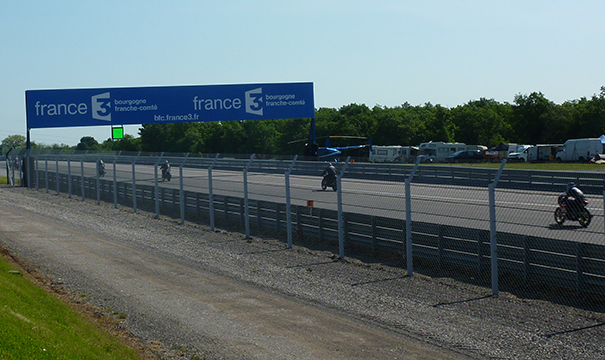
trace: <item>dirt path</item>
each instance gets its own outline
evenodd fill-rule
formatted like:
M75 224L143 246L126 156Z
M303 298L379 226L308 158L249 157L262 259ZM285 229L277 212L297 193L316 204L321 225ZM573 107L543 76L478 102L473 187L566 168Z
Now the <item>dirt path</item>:
M154 230L147 227L154 222L158 227L175 225L172 221L150 220L142 215L125 214L129 219L138 216L142 221L126 223L117 220L120 210L98 207L98 211L111 211L111 217L97 217L85 208L68 210L69 205L80 205L77 201L56 197L57 203L41 198L43 194L27 199L11 190L0 192L4 201L0 202L0 244L58 282L90 299L95 305L113 309L127 318L123 325L148 344L163 344L165 357L209 359L467 359L464 355L435 346L349 315L345 312L276 292L236 278L224 269L213 269L202 259L173 257L169 252L154 251L140 243L127 241L126 236L145 236ZM239 235L204 231L196 241L227 242L242 239ZM121 227L112 235L98 230L112 226ZM137 234L137 230L144 229L146 234ZM231 256L226 252L221 256Z

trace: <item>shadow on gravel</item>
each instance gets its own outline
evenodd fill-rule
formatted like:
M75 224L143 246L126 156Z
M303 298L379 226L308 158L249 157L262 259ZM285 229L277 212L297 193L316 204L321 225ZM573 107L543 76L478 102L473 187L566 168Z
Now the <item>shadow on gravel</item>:
M475 301L478 301L495 297L495 295L488 295L486 296L485 296L474 298L456 301L450 302L442 302L434 305L432 306L436 308L438 307L452 305L463 303L467 303Z
M564 331L547 334L544 335L545 338L551 338L557 336L573 333L582 331L586 330L600 327L605 326L605 323L601 323L590 326L582 327L581 327Z
M339 261L337 260L332 260L334 261L329 261L321 262L306 264L301 264L289 266L284 267L290 269L295 268L299 268L316 266L332 264L335 262Z
M399 276L390 278L377 280L362 282L356 283L352 283L351 286L353 287L363 285L371 284L375 283L379 283L397 280L408 278L411 276L405 275L402 276Z

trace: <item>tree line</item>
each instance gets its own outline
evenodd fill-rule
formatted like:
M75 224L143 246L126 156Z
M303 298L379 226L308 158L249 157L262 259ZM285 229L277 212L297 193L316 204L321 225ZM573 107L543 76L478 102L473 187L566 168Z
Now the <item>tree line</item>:
M330 108L320 108L316 110L316 133L318 138L341 135L371 138L374 145L418 145L423 142L434 141L455 142L492 147L502 143L543 144L556 144L572 138L598 137L605 132L605 85L598 94L557 104L549 100L540 92L515 95L513 104L484 98L451 108L429 103L413 106L406 102L400 106L392 107L377 105L371 108L363 104L349 104L338 109ZM308 137L311 119L256 120L197 123L147 124L139 129L139 138L127 134L123 140L98 142L93 137L83 137L75 150L109 150L214 154L245 154L290 155L303 153L305 141ZM360 140L331 139L331 145L350 145L352 141L359 144ZM56 144L52 148L75 148ZM323 146L325 140L318 140L319 145ZM1 147L7 148L4 140Z

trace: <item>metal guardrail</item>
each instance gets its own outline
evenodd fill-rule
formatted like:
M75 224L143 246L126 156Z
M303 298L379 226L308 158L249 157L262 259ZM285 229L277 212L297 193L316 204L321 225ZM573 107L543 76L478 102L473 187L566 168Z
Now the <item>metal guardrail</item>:
M82 161L88 162L102 159L107 163L115 161L119 163L128 164L134 163L151 165L168 159L172 164L182 164L186 168L207 168L212 165L214 169L240 171L248 165L249 158L220 157L216 159L216 154L203 157L186 154L165 154L108 152L73 152L65 153L58 151L32 151L31 156L38 159ZM555 192L562 192L568 182L573 181L587 194L602 194L605 184L605 171L584 172L506 169L505 167L498 184L499 188ZM413 182L422 183L485 187L495 179L498 169L442 165L428 165L424 164L419 167ZM346 173L346 178L402 182L410 175L414 165L386 163L382 164L357 162L349 164ZM282 174L289 169L293 159L275 160L267 160L256 158L249 166L250 172L278 173ZM291 171L291 175L317 175L322 172L325 166L325 162L297 161ZM16 156L25 156L25 151L15 152ZM344 164L335 163L338 169Z

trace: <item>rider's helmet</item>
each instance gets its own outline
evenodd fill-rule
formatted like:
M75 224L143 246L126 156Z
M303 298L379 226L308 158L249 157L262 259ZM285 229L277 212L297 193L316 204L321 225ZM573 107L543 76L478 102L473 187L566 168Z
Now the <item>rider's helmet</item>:
M571 182L567 183L567 190L568 192L571 188L575 187L575 183L574 182Z

